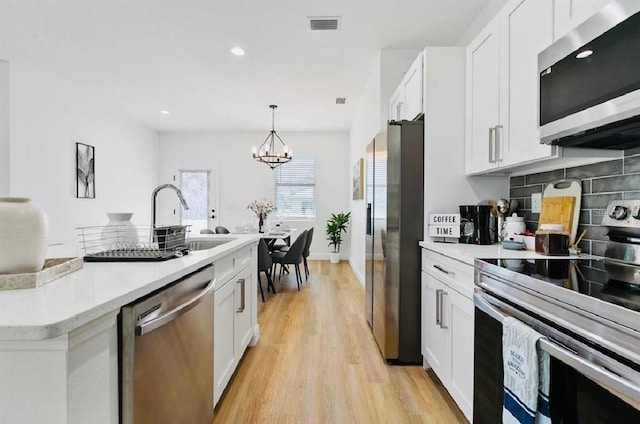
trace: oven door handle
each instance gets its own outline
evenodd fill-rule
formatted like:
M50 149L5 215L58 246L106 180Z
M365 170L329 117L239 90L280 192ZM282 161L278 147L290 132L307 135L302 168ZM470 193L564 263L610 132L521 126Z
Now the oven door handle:
M625 400L636 408L640 408L640 387L629 380L601 366L599 366L583 358L576 352L572 352L551 339L544 336L539 340L539 348L602 386ZM502 323L507 316L486 299L487 296L480 292L474 292L474 304L477 308L486 313L491 317ZM594 356L597 356L597 352L593 351Z

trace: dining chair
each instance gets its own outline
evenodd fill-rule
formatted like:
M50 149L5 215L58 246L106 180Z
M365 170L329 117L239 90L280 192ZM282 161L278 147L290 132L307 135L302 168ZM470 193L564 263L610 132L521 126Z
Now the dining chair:
M207 228L208 229L202 229L200 230L200 234L214 234L216 233L212 230Z
M281 278L283 271L285 265L294 265L296 274L296 278L298 291L300 290L300 283L302 279L299 265L303 262L302 253L306 244L307 231L303 230L298 236L287 252L276 251L272 253L273 268L272 275L275 275L275 270L277 269L277 265L280 264L280 269L279 278Z
M266 242L264 239L260 239L258 245L258 280L261 296L264 304L265 300L260 273L264 272L266 276L268 284L268 291L270 288L274 295L276 293L271 274L273 262Z
M230 232L228 229L222 226L217 226L215 229L215 233L218 234L229 234Z
M305 277L306 281L308 281L308 277L310 273L309 271L307 259L310 253L310 247L312 242L314 230L314 227L312 227L307 230L307 235L306 239L305 246L302 253L305 272Z

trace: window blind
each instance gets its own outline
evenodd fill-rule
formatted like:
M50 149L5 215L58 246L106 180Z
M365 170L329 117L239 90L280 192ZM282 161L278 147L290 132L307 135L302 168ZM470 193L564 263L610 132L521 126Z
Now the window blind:
M275 203L277 215L282 219L315 218L316 211L315 192L315 157L311 155L297 154L292 161L282 165L275 169Z

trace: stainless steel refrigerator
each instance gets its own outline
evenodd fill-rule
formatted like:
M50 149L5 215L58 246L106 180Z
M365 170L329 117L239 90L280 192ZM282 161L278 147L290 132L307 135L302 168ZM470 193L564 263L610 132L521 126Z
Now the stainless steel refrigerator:
M389 363L422 363L420 344L420 302L421 298L420 271L420 248L418 243L423 237L423 189L424 121L390 121L387 128L387 134L377 137L367 146L366 165L366 190L367 214L366 237L366 265L365 306L367 319L383 356Z

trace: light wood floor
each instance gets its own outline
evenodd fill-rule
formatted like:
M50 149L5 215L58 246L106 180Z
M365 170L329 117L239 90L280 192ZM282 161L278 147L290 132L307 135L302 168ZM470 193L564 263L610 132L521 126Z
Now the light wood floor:
M285 276L281 282L276 282L277 295L267 294L264 280L266 304L260 303L258 313L261 334L258 344L247 351L216 409L214 423L466 423L465 419L432 373L424 370L419 366L388 366L382 359L364 316L364 291L346 262L335 265L325 261L310 261L311 276L298 293L294 275Z

